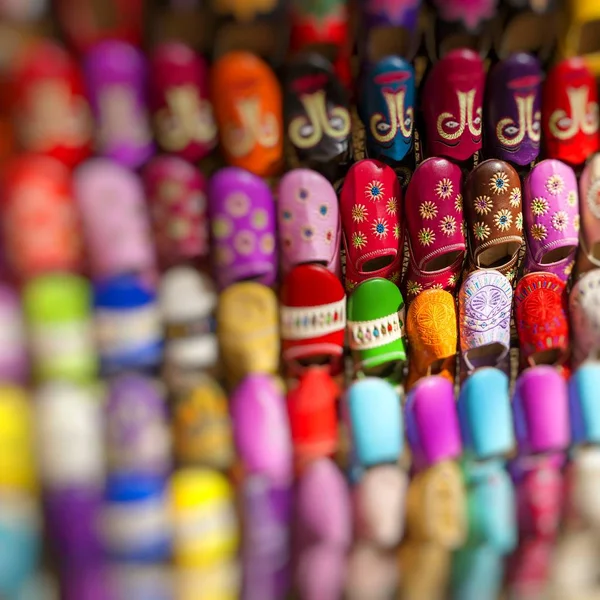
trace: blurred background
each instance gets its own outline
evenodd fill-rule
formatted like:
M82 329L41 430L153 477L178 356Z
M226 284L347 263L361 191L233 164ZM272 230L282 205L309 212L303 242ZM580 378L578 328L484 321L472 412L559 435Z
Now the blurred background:
M582 600L600 599L600 363L600 235L597 187L600 183L597 82L600 71L600 1L588 0L0 0L0 600L337 600L537 599ZM518 288L521 277L549 273L548 263L526 254L547 235L525 213L541 206L524 182L541 159L560 161L574 182L562 199L575 233L561 245L560 274ZM464 359L481 342L468 337L461 279L486 267L496 273L508 299L499 357L478 363ZM417 267L409 213L441 177L436 198L453 198L446 222L463 237L450 252L442 284ZM475 256L490 227L465 180L486 159L497 161L491 175L514 187L500 230L515 222L517 243L485 263ZM366 205L383 193L387 202L372 230L358 230ZM369 271L362 247L388 234L395 239ZM472 136L449 144L434 137L451 117ZM361 323L367 336L394 335L388 354L363 348ZM558 294L526 310L525 296L553 286ZM419 294L435 290L447 296L420 302ZM433 244L436 236L419 231L421 245ZM437 217L436 205L411 219ZM444 160L427 173L424 158ZM434 334L428 337L415 324L428 322Z

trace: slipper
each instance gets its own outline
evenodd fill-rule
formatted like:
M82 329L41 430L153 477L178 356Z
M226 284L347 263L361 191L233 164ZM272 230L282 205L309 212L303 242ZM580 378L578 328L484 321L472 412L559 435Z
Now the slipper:
M446 460L417 473L412 479L408 489L406 518L407 536L410 541L433 545L448 551L457 549L463 545L467 536L467 498L461 471L455 462Z
M345 288L349 293L358 284L369 279L380 277L398 284L402 267L402 252L401 191L398 178L392 168L376 160L365 159L357 162L352 166L346 175L340 195L340 208L343 232L343 246L346 256Z
M187 261L196 261L209 255L209 226L207 212L207 182L199 170L182 159L175 156L159 156L151 161L143 170L143 178L153 229L156 251L161 266L167 267Z
M539 163L532 169L525 182L524 189L524 225L527 237L527 249L523 273L538 272L554 273L566 282L571 274L577 249L580 223L578 190L576 176L572 169L565 164L553 159L548 159Z
M243 573L244 598L275 598L284 597L291 587L290 534L294 495L293 486L278 487L272 484L263 475L245 476L239 491L242 520L241 568ZM265 536L264 531L277 532L277 536Z
M10 283L0 284L0 328L3 332L3 351L0 355L0 379L6 384L25 385L28 380L29 370L29 360L26 335L21 297Z
M292 442L284 398L275 379L271 375L255 373L247 376L234 390L230 398L232 428L236 447L245 472L251 475L261 475L267 478L270 483L279 486L287 485L293 477L293 465Z
M350 14L347 0L313 0L309 2L292 2L291 17L291 39L290 44L292 53L296 54L300 52L319 52L333 64L336 75L346 88L350 90L352 83L351 59L353 42L349 22Z
M452 383L437 375L422 379L407 394L404 410L405 414L407 440L410 445L414 467L419 470L426 470L436 465L459 457L462 452L459 421Z
M561 28L559 42L561 56L568 57L582 57L596 78L600 73L600 47L597 40L598 30L598 22L600 18L600 10L596 3L585 0L570 0L566 3L566 11L564 15L565 26Z
M400 579L397 555L396 551L381 550L368 541L359 541L353 544L348 558L344 596L348 600L361 600L365 598L389 598L396 597ZM379 513L378 517L384 522L384 515Z
M486 156L500 159L521 167L526 167L536 160L540 151L541 126L542 86L544 74L539 60L534 56L522 52L510 56L499 62L490 70L486 84L486 110L484 114L484 152Z
M155 154L155 150L147 104L147 89L148 71L146 59L139 49L124 42L107 40L96 45L86 54L83 63L88 95L96 123L96 150L100 156L113 160L130 169L137 169Z
M311 365L326 365L331 375L337 375L342 371L346 321L346 296L339 280L322 265L309 264L296 266L283 280L280 298L280 312L282 351L282 358L290 373L301 373Z
M260 177L267 177L275 175L280 171L283 160L283 139L282 94L280 85L274 73L266 63L256 56L248 52L233 51L225 54L213 64L210 77L211 98L219 132L222 152L227 163L232 166L243 168Z
M35 453L35 425L34 420L35 416L30 397L24 389L12 384L6 383L0 387L0 440L6 450L3 454L3 466L0 475L0 486L17 494L35 494L38 490L38 478Z
M599 575L597 558L600 552L600 548L597 537L591 527L579 530L570 530L562 535L553 551L552 562L552 569L549 579L549 586L558 598L573 599L580 597L587 597L592 598L598 594L598 579Z
M518 532L514 485L501 460L476 461L466 460L462 464L467 493L468 517L468 525L469 535L465 547L488 547L499 555L505 555L511 553L516 547L518 543Z
M243 169L227 166L219 171L210 179L208 193L209 213L212 231L212 248L214 277L220 290L238 281L245 280L252 280L267 286L274 285L277 276L276 225L275 205L270 189L263 179Z
M217 381L208 375L202 374L197 380L195 386L190 388L185 392L180 392L175 396L172 425L174 448L174 456L178 464L204 466L218 470L225 471L233 466L236 456L233 440L232 427L227 395Z
M514 554L509 558L505 580L505 587L508 591L509 597L516 598L542 598L548 586L548 582L552 572L555 543L544 538L530 537L522 540Z
M338 401L341 391L338 385L325 369L318 367L313 367L306 370L294 386L288 388L287 399L287 407L296 466L302 468L310 462L319 458L333 456L338 446L338 415L337 411Z
M306 600L337 600L342 596L345 583L346 561L346 549L342 550L324 543L316 543L300 552L296 561L296 588L300 597Z
M573 451L570 476L570 496L569 501L578 518L589 527L593 527L598 521L598 510L597 505L594 501L594 497L597 486L600 463L600 455L594 442L594 445L578 447Z
M431 289L442 289L454 293L461 274L466 251L465 226L463 218L462 185L462 173L458 166L443 158L430 158L422 162L415 171L408 186L404 204L408 242L409 261L403 280L403 288L409 301L424 290Z
M510 280L514 279L519 253L523 244L523 222L520 179L516 171L506 162L494 159L490 159L479 164L469 175L465 183L465 217L468 231L469 253L469 261L472 267L494 269L507 276Z
M436 14L430 20L430 25L427 29L425 38L427 51L430 60L434 61L442 58L450 52L459 48L470 48L484 59L489 55L492 43L492 32L497 9L498 0L433 0L432 4Z
M571 318L573 358L575 367L588 359L595 360L600 356L600 315L598 309L600 302L600 271L596 269L589 272L576 282L571 291L569 299L569 314Z
M504 457L512 453L516 445L509 391L509 379L506 374L495 368L483 368L475 371L466 378L461 388L457 406L463 444L465 454L477 460L484 460ZM483 394L486 398L486 403L480 402Z
M178 569L185 568L196 568L225 563L237 555L240 539L238 520L235 507L235 499L233 486L223 474L209 469L194 467L176 469L171 478L171 499L173 560Z
M170 387L179 387L187 378L193 381L195 372L214 369L218 362L219 354L214 315L218 299L213 281L206 274L188 266L173 267L165 272L160 281L158 291L160 308L165 334L165 347L164 362L166 383Z
M9 101L12 107L16 138L23 150L52 157L72 168L91 155L93 148L94 125L86 94L82 73L76 60L60 46L49 41L35 43L25 51L15 65L8 91L12 96Z
M468 49L457 49L451 51L434 64L425 81L421 97L421 109L423 113L425 129L425 148L427 156L448 158L457 162L465 162L477 156L482 147L483 110L482 106L485 81L485 73L482 59L473 51Z
M416 57L420 41L419 14L423 0L410 0L400 3L388 3L375 0L363 0L360 4L361 35L357 41L359 54L362 63L371 64L375 63L386 57L400 57L410 62Z
M213 25L215 33L210 50L213 61L224 54L231 51L247 51L260 57L277 67L281 66L289 49L289 6L287 0L251 0L241 3L231 2L227 0L210 0L209 4L216 19Z
M374 62L366 72L360 87L358 110L365 127L366 137L366 150L369 157L396 164L404 160L414 151L415 97L415 75L413 65L398 56L386 56Z
M241 499L242 533L241 563L240 567L243 583L243 591L241 597L232 590L228 596L214 596L221 598L276 598L285 597L291 587L290 534L290 526L293 498L293 487L279 488L273 485L264 477L255 475L244 478L240 492ZM265 535L264 531L277 532L278 535ZM208 600L209 596L202 595L198 597ZM190 600L196 596L189 596ZM232 588L231 581L228 587Z
M406 320L406 325L410 351L410 367L407 388L416 382L419 378L434 374L440 374L454 382L454 368L458 342L457 319L455 303L451 294L443 290L432 289L424 291L415 298L409 307Z
M546 157L563 161L572 166L582 165L589 157L600 149L598 95L594 76L582 58L570 58L557 63L548 73L543 87L542 120L542 128Z
M581 275L600 266L600 155L593 155L588 164L584 167L579 180L580 204L579 202L581 225L579 240L580 244L577 263L577 274Z
M520 345L521 361L523 365L533 366L541 364L560 365L568 359L570 348L565 283L556 275L549 273L531 273L521 278L515 290L515 322Z
M564 16L557 11L559 2L555 0L504 0L502 14L495 27L494 44L494 49L497 56L503 60L514 54L521 52L527 52L536 56L546 66L554 55L559 26L558 15Z
M65 379L49 381L37 387L34 398L38 472L41 483L47 491L70 491L100 500L106 474L104 432L98 425L103 422L103 407L97 390L88 384L80 384ZM96 528L92 526L93 520L81 519L81 531L74 531L73 535L80 539ZM98 551L98 531L94 531L92 538L95 542L93 550ZM85 556L89 549L89 537L85 542L86 548L79 548ZM68 526L73 532L72 522L72 515L68 514Z
M499 367L509 353L512 304L512 287L510 281L498 271L483 269L470 273L462 284L459 295L460 346L463 359L467 368L471 372L481 367Z
M331 459L323 458L311 463L301 475L297 483L295 500L295 523L297 527L297 535L298 550L302 553L311 547L323 545L343 553L347 551L352 541L351 504L350 491L343 474Z
M44 495L43 514L37 518L43 518L47 523L44 535L51 551L60 553L64 565L61 569L61 581L67 588L69 584L66 580L71 573L76 571L80 578L94 565L99 566L102 562L103 552L97 522L103 508L103 488L99 485L70 485L48 489ZM65 598L77 599L83 597L97 598L101 600L111 600L113 596L93 591L89 596L75 594L69 596L66 588L63 592ZM19 509L26 514L33 508L27 503ZM104 581L102 586L97 588L106 592L108 581ZM74 526L72 518L77 518L78 526ZM23 524L23 516L15 522ZM83 589L77 589L78 594L85 593ZM3 502L2 510L6 508Z
M405 600L420 600L426 598L430 600L443 600L447 597L452 557L453 553L446 548L439 544L408 539L399 548L399 569L402 573L399 584L400 596ZM452 498L444 503L449 505L449 519L453 519L454 515L452 503ZM432 510L426 508L422 511L431 514Z
M452 568L450 588L452 596L455 600L482 600L486 598L495 599L499 597L503 586L504 568L504 556L487 545L467 546L453 553L452 559Z
M74 200L71 174L67 167L56 159L48 156L23 155L11 159L4 169L1 219L2 227L2 239L6 261L5 265L16 279L23 281L49 272L81 272L84 265L84 251L78 209ZM119 199L126 203L130 199L126 196ZM111 252L107 247L107 255Z
M200 160L210 153L217 146L217 129L209 96L208 77L208 66L204 59L195 53L191 47L179 42L163 43L154 49L150 63L150 107L156 140L162 150L193 162Z
M167 418L167 405L164 391L155 379L136 373L124 373L109 381L104 405L106 425L106 451L108 468L111 473L123 474L134 473L155 476L163 476L170 472L172 467L170 430ZM136 414L136 422L131 422L130 415Z
M552 366L542 365L527 369L518 377L515 387L513 401L513 411L515 430L520 452L524 454L535 454L562 451L566 450L570 442L569 413L569 404L567 384L564 379Z
M24 285L22 293L23 310L27 331L32 370L32 374L35 380L65 379L72 381L93 381L97 375L98 362L92 322L92 294L90 284L87 279L67 273L52 273L31 279Z
M396 285L386 279L376 278L363 282L357 286L349 297L347 306L348 318L347 324L349 344L353 357L355 375L359 373L376 375L390 381L395 381L402 378L402 368L407 356L406 352L404 300Z
M367 470L353 491L353 512L355 519L356 536L360 539L372 544L378 549L393 550L400 542L404 533L404 520L406 496L409 480L407 473L395 464L375 466Z
M306 169L296 169L286 173L280 181L277 201L279 245L281 252L281 271L285 277L294 266L306 263L316 263L324 266L341 280L340 246L341 242L341 224L337 196L333 186L319 173Z
M585 363L574 371L569 382L569 406L572 443L577 445L596 444L600 437L600 425L599 412L597 408L597 387L600 382L600 365L596 360Z
M280 352L278 306L277 297L270 288L255 282L242 282L230 286L220 295L217 307L217 332L224 369L230 387L250 373L260 373L275 374L278 370Z
M77 53L84 54L100 42L108 39L124 41L138 47L142 45L144 29L144 0L110 0L106 2L98 3L93 0L57 0L56 5L56 17L62 33Z
M163 333L156 291L143 279L133 273L101 279L94 285L94 314L96 341L102 372L106 375L119 372L138 369L145 372L151 372L160 366L163 356Z
M556 543L560 528L566 499L566 481L559 467L544 462L531 464L524 474L522 479L516 484L517 502L520 534L524 538L543 540L552 543Z
M75 197L79 207L89 256L92 276L99 278L109 277L127 273L153 274L156 268L156 263L150 223L147 212L143 187L137 174L117 163L105 158L95 158L86 162L75 171L73 183Z
M344 175L353 160L353 149L349 97L347 92L335 75L332 65L323 57L315 53L308 53L295 57L286 67L283 86L284 92L284 116L287 147L286 158L292 167L306 167L319 172L334 182Z
M400 398L391 384L374 377L367 377L353 383L347 390L345 403L347 411L348 426L352 440L353 456L358 465L364 468L374 467L383 464L397 464L403 451L404 444L403 433L404 429Z

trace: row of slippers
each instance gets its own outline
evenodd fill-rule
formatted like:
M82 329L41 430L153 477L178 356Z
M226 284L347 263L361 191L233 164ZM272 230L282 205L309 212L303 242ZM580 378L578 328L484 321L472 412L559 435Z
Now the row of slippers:
M529 561L545 571L537 578L546 581L549 564L534 560L532 547L553 548L566 501L563 474L567 449L574 446L572 503L579 516L595 523L597 509L588 493L597 484L598 452L587 445L598 443L597 387L600 380L598 362L583 365L567 384L553 367L531 367L518 379L511 404L507 376L496 369L480 369L464 383L457 404L452 384L439 376L426 377L411 390L402 411L395 388L380 379L366 378L351 385L341 405L351 435L350 486L331 458L338 446L336 393L323 370L312 368L288 394L287 405L275 377L252 373L237 386L230 398L231 426L223 392L206 381L193 400L209 420L200 431L187 414L178 414L178 434L187 428L188 440L174 439L177 448L194 449L180 460L217 467L215 450L231 451L232 437L244 469L240 483L244 541L243 554L246 589L281 590L290 584L287 559L292 531L295 581L303 599L339 598L348 574L349 583L361 583L353 598L370 589L396 585L399 572L394 550L402 540L399 556L403 597L417 599L424 588L438 591L427 598L443 597L450 563L456 560L453 584L457 598L495 598L500 587L505 557L517 549L517 522L521 544L514 557L518 566L513 584L532 585ZM170 479L164 477L171 463L163 399L152 380L131 374L111 380L104 409L93 388L56 381L39 386L33 404L19 388L2 387L2 429L12 442L0 483L13 492L3 500L3 516L19 513L20 518L3 529L19 568L8 573L15 581L36 557L39 532L35 506L24 502L37 488L31 445L34 428L51 543L61 558L63 577L79 591L98 585L101 578L93 572L103 552L114 561L158 563L174 553L175 565L195 571L199 581L218 566L233 560L240 542L232 487L221 473L197 467L177 468ZM360 574L362 563L393 566L384 581L374 581ZM106 410L108 455L111 472L104 486L102 409ZM484 565L462 563L489 551L496 577L488 581ZM431 553L446 566L433 581ZM409 482L404 439L404 427L413 463ZM237 597L237 586L229 581L229 592L215 597ZM94 527L94 516L103 515L101 532ZM136 424L129 418L135 399ZM66 598L81 598L72 590Z
M595 249L599 241L595 187L598 158L594 157L580 179L583 201L579 203L576 179L571 168L553 159L536 164L526 181L523 202L519 177L507 163L489 159L474 169L463 186L460 168L444 159L428 159L418 167L406 193L404 220L401 216L401 190L393 169L369 158L354 164L345 180L338 203L333 187L318 173L301 169L287 173L281 181L277 213L269 187L258 177L230 166L214 174L208 185L208 210L212 231L212 255L220 297L219 312L245 314L244 328L267 323L277 340L278 302L271 288L277 280L277 219L283 270L281 323L285 360L305 360L311 354L341 357L344 345L347 297L341 282L340 237L346 253L345 282L349 297L348 328L350 346L359 351L386 345L388 340L370 338L389 324L396 342L403 336L404 317L397 312L409 302L408 333L426 355L417 338L427 339L433 333L411 331L411 310L453 310L440 323L454 323L443 336L456 350L456 316L453 293L459 297L461 343L471 350L495 341L501 345L501 356L488 356L487 360L503 358L508 347L513 285L524 365L537 353L552 350L550 360L562 362L569 341L566 289L581 232L582 247ZM96 306L116 313L137 307L129 321L130 333L114 324L120 321L115 315L100 327L105 344L134 344L125 338L147 335L150 361L160 354L161 326L157 315L144 316L157 301L150 282L155 281L156 257L141 184L135 174L105 159L92 159L75 171L75 195L84 226L91 274L97 282ZM47 306L45 320L79 318L89 313L83 283L62 284L63 278L42 275L50 271L79 271L84 263L76 205L71 199L69 173L48 157L22 157L14 162L8 181L4 215L6 256L12 271L25 283L26 305L34 316L40 312L35 303ZM147 172L163 193L151 210L162 265L205 257L208 247L203 181L191 165L170 157L156 159ZM584 358L597 341L597 270L593 270L578 281L571 295L571 318L574 324L576 353ZM217 303L215 293L197 272L184 287L190 299L177 311L177 293L170 292L174 325L208 318ZM404 299L399 292L403 220L408 233L409 262L403 281ZM523 228L528 242L524 277L515 280L517 258L524 240ZM465 256L470 274L459 288ZM584 251L581 257L593 268L596 257ZM227 365L236 373L240 364L226 358ZM421 366L426 371L440 356ZM429 305L420 296L438 299ZM141 278L120 274L138 272ZM53 299L61 289L61 303ZM278 343L269 354L278 355ZM44 221L43 233L35 224ZM256 282L235 284L250 278Z
M501 159L525 169L540 156L557 159L577 168L599 148L597 92L593 75L581 58L566 59L552 68L545 79L539 62L532 54L514 54L493 66L487 80L482 59L469 49L453 50L431 68L422 87L420 105L416 101L415 72L411 64L398 56L385 56L366 69L358 80L357 105L360 118L353 121L349 98L326 59L314 53L300 56L286 66L282 87L271 68L257 56L247 52L230 52L219 58L211 68L190 48L174 41L155 48L148 65L142 52L122 42L105 42L91 48L82 61L85 83L76 60L57 44L42 41L27 50L15 66L7 91L13 109L16 139L26 151L52 156L72 167L91 155L93 146L99 154L136 170L156 153L152 132L161 150L193 162L208 157L220 141L222 154L228 165L243 168L259 176L279 176L284 165L315 169L334 182L343 177L358 151L357 132L364 122L367 155L407 170L406 179L422 155L446 158L463 164L478 160L480 155Z
M305 169L290 170L279 182L277 203L264 180L242 169L229 166L218 171L208 182L194 167L175 157L158 157L149 163L144 173L145 190L136 174L107 159L91 159L76 169L73 179L66 168L51 158L28 155L13 160L4 172L3 226L7 267L20 281L50 270L79 271L85 263L79 223L81 219L87 244L91 276L99 278L132 271L150 274L159 266L206 259L210 251L218 289L248 277L270 286L278 280L278 248L284 276L297 263L320 262L340 278L342 269L341 247L345 258L345 285L347 292L366 279L382 276L400 285L409 299L424 289L438 288L455 291L466 259L467 269L496 268L515 282L522 247L526 241L525 272L552 272L566 283L578 258L577 273L581 275L598 264L597 249L600 239L600 213L596 196L600 158L591 157L578 182L571 167L550 158L535 165L523 183L513 167L501 160L490 159L476 166L465 180L460 167L443 158L428 158L417 167L404 196L395 170L377 160L363 159L352 165L345 178L338 198L332 185L319 173ZM403 277L404 238L407 242L409 261ZM42 218L46 224L43 235L36 226Z
M203 51L216 55L232 49L239 49L240 41L247 49L261 54L278 65L287 52L318 45L335 58L341 74L347 77L350 73L349 62L354 40L361 58L371 60L385 47L392 53L412 59L424 38L424 47L432 60L441 57L446 50L468 42L481 54L487 55L491 50L502 59L514 51L531 51L547 61L554 49L556 33L560 35L560 51L565 56L594 53L585 34L585 25L594 19L597 8L581 0L569 1L566 13L557 1L488 0L472 1L456 0L424 2L416 0L399 4L373 0L302 3L285 0L251 1L241 4L218 0L201 4L195 1L180 5L174 2L151 7L140 0L133 1L113 0L101 11L90 2L77 5L71 0L62 0L56 3L56 15L62 35L77 52L83 52L102 39L118 39L141 45L143 37L144 12L154 22L148 33L155 39L162 39L173 30ZM3 8L4 17L17 23L38 20L46 7L43 2L32 3L24 2ZM187 18L193 23L193 35L181 22Z

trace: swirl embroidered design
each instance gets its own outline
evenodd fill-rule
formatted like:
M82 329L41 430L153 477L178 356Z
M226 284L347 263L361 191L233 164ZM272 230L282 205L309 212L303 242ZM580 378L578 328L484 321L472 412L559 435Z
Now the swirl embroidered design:
M435 290L426 292L427 296L421 295L414 300L409 310L409 317L408 321L409 333L413 347L426 349L432 356L442 358L453 355L456 351L457 334L456 323L456 313L453 300L449 293Z

